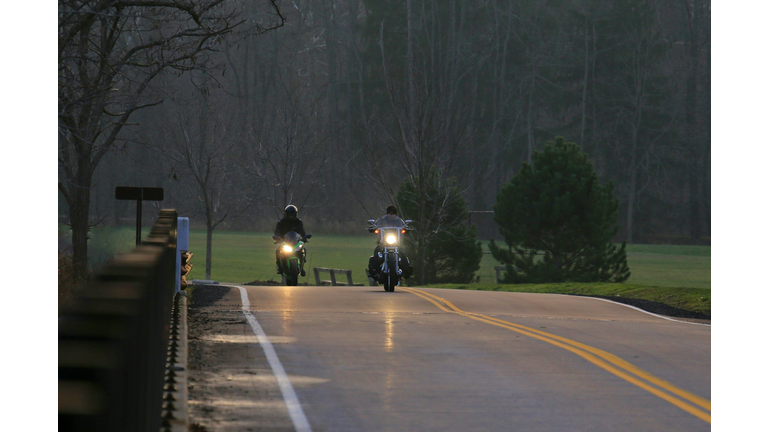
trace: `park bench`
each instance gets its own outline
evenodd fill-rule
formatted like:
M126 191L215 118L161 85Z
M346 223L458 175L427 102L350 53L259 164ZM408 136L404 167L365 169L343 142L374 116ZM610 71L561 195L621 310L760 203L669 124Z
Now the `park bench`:
M364 284L354 284L352 280L352 270L342 269L325 268L315 267L314 269L314 273L317 285L346 286L361 286ZM347 277L347 282L341 282L337 281L336 276L338 274L345 274ZM321 280L320 276L320 272L328 272L330 275L330 280Z
M498 284L502 284L502 272L506 271L508 267L504 266L495 266L494 268L496 272L496 280Z

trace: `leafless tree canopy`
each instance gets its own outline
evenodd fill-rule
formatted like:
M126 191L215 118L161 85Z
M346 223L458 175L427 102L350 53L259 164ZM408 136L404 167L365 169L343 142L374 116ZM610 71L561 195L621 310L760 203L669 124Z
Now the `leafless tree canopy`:
M159 104L162 100L162 91L151 86L163 72L181 73L193 70L205 70L213 65L213 57L205 54L214 52L226 36L231 35L241 27L245 33L261 33L282 24L283 18L273 2L274 15L265 19L266 25L258 24L247 26L249 18L244 12L241 2L220 0L202 1L75 1L59 0L59 189L69 208L69 222L72 228L75 268L80 275L85 272L87 249L86 234L90 221L90 203L94 172L107 152L123 140L123 130L137 111Z

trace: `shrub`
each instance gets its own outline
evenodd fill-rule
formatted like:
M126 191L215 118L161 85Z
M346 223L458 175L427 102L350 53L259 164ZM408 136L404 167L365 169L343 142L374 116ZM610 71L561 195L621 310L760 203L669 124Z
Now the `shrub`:
M626 260L625 243L618 248L611 241L618 231L617 215L618 201L614 198L612 184L600 185L591 162L576 144L564 142L559 136L554 143L548 142L544 149L533 154L533 166L524 163L518 174L501 189L494 209L496 221L508 247L504 250L491 240L490 249L495 259L507 265L506 283L587 282L624 282L630 275Z

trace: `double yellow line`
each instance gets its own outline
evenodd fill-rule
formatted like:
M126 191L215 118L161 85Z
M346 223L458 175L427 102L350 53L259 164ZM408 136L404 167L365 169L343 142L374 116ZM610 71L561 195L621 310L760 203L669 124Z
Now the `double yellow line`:
M480 314L465 312L446 300L429 293L417 289L402 287L401 289L418 296L432 303L445 312L455 313L471 319L504 328L545 342L567 350L576 354L590 362L619 377L661 398L683 410L711 424L711 401L681 389L649 373L644 371L614 355L596 348L562 337L528 327Z

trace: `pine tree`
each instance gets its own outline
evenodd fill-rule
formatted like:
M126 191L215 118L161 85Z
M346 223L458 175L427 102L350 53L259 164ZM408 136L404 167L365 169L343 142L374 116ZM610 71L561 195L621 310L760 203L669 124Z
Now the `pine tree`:
M611 242L618 229L617 217L618 201L614 198L612 184L601 185L591 162L576 144L564 142L563 137L557 137L554 143L549 142L542 151L535 152L532 157L533 165L523 164L522 169L500 192L494 207L496 221L507 245L506 250L492 241L490 247L493 257L507 266L506 283L588 282L624 282L630 274L626 261L625 242L619 248Z
M482 247L477 238L477 227L467 224L468 212L466 203L460 192L455 178L444 179L433 169L429 174L425 192L424 206L420 206L419 189L413 182L406 180L399 187L397 197L404 218L414 218L412 235L406 235L406 252L415 268L415 273L424 277L418 283L468 283L474 281L482 256ZM420 207L424 213L424 218L419 218ZM422 226L418 223L419 219L425 221Z

